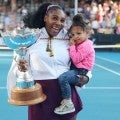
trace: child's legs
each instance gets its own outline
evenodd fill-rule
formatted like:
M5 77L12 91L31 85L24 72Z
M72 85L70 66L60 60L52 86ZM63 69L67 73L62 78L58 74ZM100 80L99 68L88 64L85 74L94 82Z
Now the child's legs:
M76 85L74 84L78 83L79 79L79 77L77 77L78 72L74 70L69 70L71 71L66 72L59 76L61 77L58 78L61 90L63 99L71 98L71 86L69 85Z

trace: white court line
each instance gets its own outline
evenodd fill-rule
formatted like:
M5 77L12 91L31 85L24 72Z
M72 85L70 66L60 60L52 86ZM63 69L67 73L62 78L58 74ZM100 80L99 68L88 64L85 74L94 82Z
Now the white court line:
M120 87L87 87L85 86L82 88L77 87L79 91L80 88L80 90L83 89L93 89L98 90L96 89L101 90L108 90L106 89L111 90L115 90L116 89L120 90ZM0 87L0 89L1 89L3 90L8 88L4 87Z
M8 89L5 87L0 87L0 89Z
M120 48L120 44L115 44L117 45L94 45L94 48Z
M86 86L82 88L77 87L77 91L86 90L120 90L120 87L86 87Z
M120 91L120 87L85 87L82 89L96 89L105 90L110 89L108 90L119 89Z
M108 71L117 75L120 76L120 73L117 72L105 67L95 63L95 67L96 66Z
M8 54L0 54L0 57L13 57L13 55L12 54L6 55Z
M114 61L104 58L97 56L95 57L102 60L103 60L114 63L120 65L120 63Z

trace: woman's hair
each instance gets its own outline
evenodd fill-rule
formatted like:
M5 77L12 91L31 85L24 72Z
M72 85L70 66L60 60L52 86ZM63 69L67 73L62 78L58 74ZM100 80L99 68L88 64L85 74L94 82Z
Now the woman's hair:
M77 14L73 17L72 24L69 30L68 31L69 34L70 32L72 28L72 27L77 26L78 26L84 31L90 30L90 25L89 27L88 22L86 22L82 14L80 13L78 14Z
M23 21L26 27L33 28L39 28L39 29L43 27L45 27L45 25L44 18L46 14L47 16L50 12L58 10L58 9L62 10L62 8L61 7L57 5L53 5L50 3L44 3L40 5L37 11L36 11L32 13L28 13L23 19Z

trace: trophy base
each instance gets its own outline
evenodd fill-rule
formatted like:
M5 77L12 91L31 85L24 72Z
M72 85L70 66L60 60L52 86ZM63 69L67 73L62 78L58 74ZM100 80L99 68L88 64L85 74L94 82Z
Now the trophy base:
M8 102L13 105L22 106L27 106L37 104L42 102L46 99L46 95L42 92L42 86L39 84L37 83L32 87L24 89L22 88L14 87L11 92L11 98L8 99Z

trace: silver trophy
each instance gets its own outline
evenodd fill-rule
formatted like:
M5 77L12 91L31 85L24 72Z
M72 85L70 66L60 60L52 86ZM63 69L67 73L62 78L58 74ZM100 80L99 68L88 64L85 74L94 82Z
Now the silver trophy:
M42 86L41 85L34 82L33 76L32 76L30 67L29 62L26 58L27 49L33 44L34 44L38 37L39 31L39 29L19 28L21 29L15 29L15 30L11 32L12 31L7 31L1 34L6 45L10 48L16 51L16 52L19 56L19 60L16 60L16 61L18 64L18 70L16 72L17 79L16 82L16 86L13 87L11 91L11 96L8 100L9 103L15 105L21 105L25 106L27 105L31 105L43 102L46 99L46 95L44 94L42 90ZM25 66L26 65L28 66Z

